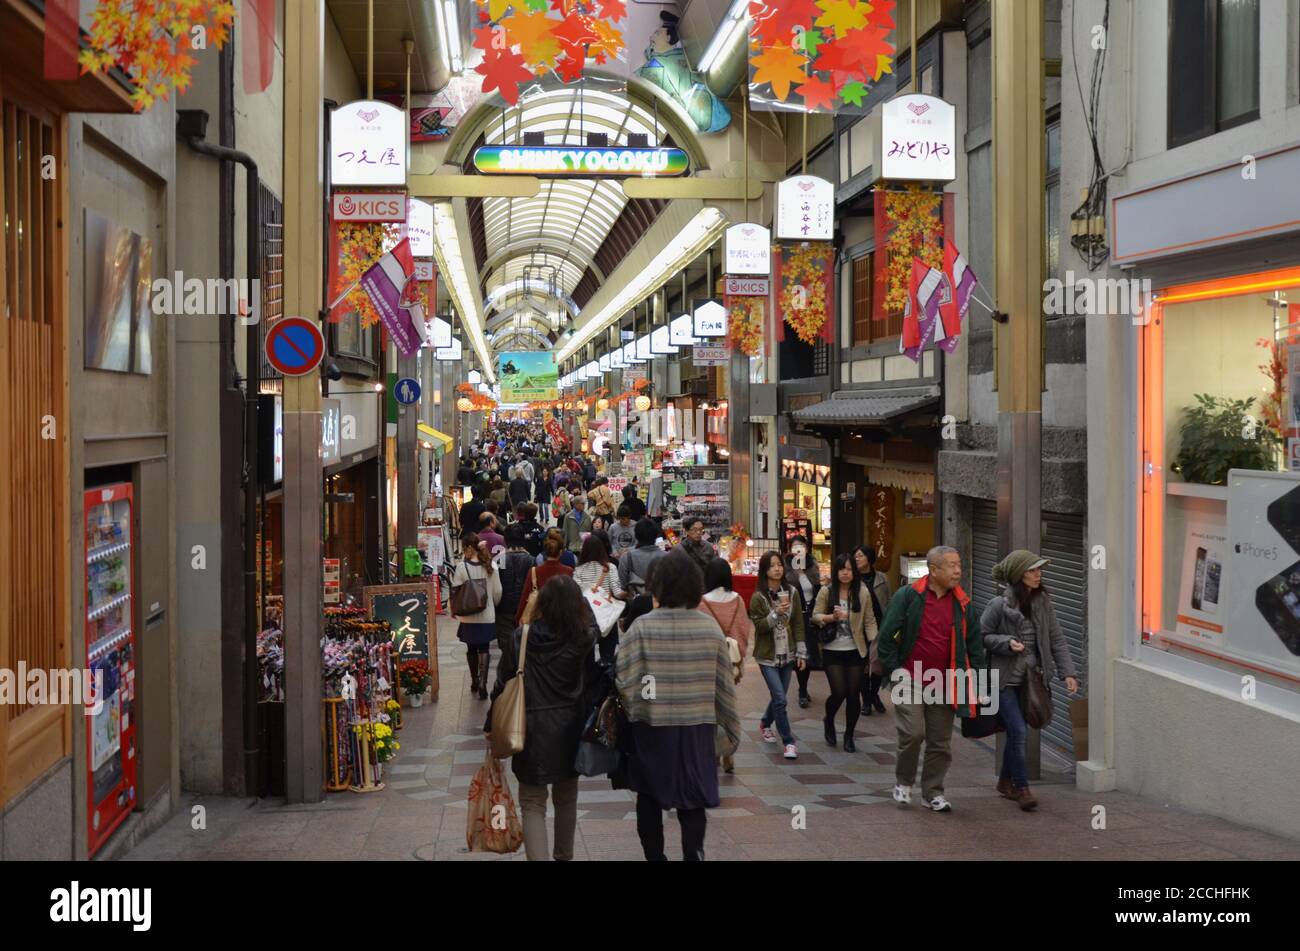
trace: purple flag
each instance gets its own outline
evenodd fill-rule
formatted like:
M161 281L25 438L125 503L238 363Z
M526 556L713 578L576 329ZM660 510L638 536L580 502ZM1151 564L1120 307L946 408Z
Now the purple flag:
M408 282L413 279L414 265L409 248L409 239L403 239L398 245L379 259L363 276L360 282L401 354L408 357L417 354L423 341L423 335L416 327L409 304L403 301Z
M912 346L904 346L904 338L900 335L900 352L915 362L919 362L921 353L936 331L944 277L941 272L914 258L910 291L906 304L904 319L905 325L913 316L913 306L919 326L919 342Z

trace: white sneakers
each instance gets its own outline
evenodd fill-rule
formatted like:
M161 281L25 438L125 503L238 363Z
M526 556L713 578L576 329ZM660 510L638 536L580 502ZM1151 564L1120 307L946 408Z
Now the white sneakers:
M930 800L921 800L926 808L936 812L952 812L952 805L943 795L939 795ZM911 787L900 785L895 785L893 791L893 799L901 805L909 805L911 801Z
M795 744L787 744L784 748L784 758L789 759L797 759L797 749Z
M771 727L761 727L761 736L764 742L772 744L776 744L779 740Z

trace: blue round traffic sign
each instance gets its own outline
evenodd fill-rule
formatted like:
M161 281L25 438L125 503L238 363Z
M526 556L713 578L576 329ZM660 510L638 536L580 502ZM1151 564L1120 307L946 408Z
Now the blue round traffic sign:
M401 378L396 382L394 391L396 400L403 405L410 405L415 403L420 399L421 391L418 382L411 378Z
M266 357L271 366L286 376L301 376L314 371L324 355L324 339L316 322L299 317L284 317L274 323L267 332L264 347Z

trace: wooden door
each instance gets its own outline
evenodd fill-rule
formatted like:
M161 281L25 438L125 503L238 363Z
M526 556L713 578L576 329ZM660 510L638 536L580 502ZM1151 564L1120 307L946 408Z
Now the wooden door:
M0 154L4 163L0 198L4 227L3 266L0 270L0 487L0 659L0 667L15 671L22 662L28 669L53 670L70 667L68 593L70 574L67 389L68 385L67 321L68 317L66 119L7 75L0 75ZM0 806L70 752L71 708L65 704L43 705L8 704L0 708Z

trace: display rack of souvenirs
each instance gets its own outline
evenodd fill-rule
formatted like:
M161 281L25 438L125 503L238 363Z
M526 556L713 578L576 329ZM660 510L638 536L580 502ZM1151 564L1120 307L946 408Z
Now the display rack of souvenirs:
M327 607L324 614L325 625L321 640L323 697L327 702L327 714L336 717L336 729L327 731L337 745L326 752L327 771L334 771L338 777L351 774L350 790L364 792L382 788L383 766L397 751L394 725L389 709L395 682L392 653L391 628L388 622L371 620L360 607Z

